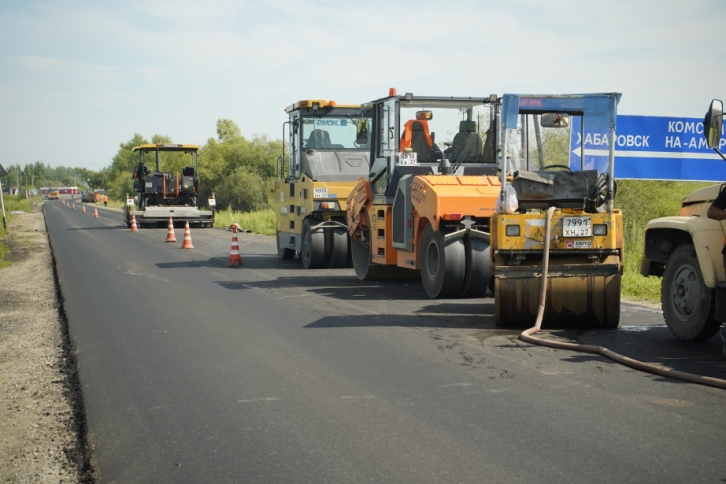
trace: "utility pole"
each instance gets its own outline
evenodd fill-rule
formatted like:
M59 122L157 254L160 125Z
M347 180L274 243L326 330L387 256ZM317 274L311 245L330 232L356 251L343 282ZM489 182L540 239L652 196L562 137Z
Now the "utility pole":
M4 196L2 190L2 183L0 180L0 205L2 208L3 227L6 228L6 217L4 203ZM8 173L0 164L0 177L3 177L8 175Z

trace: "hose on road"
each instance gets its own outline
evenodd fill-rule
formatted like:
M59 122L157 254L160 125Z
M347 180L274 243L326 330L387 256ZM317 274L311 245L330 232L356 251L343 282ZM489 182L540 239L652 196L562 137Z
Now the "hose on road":
M547 281L548 274L551 222L555 207L550 207L547 212L546 218L541 286L538 310L535 326L522 332L520 336L522 340L532 344L553 348L599 354L626 366L643 371L704 385L726 389L726 380L665 368L660 366L646 363L621 355L601 346L588 345L573 343L558 342L531 336L540 331L545 308Z

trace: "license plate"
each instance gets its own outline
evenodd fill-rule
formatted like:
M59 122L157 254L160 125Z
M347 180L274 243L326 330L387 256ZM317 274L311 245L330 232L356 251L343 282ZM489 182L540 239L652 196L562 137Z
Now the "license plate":
M591 217L563 217L563 237L588 237L592 236L592 230Z
M592 247L592 241L590 240L576 240L574 241L567 241L566 244L566 248L569 249L591 249Z
M317 199L320 198L328 198L328 191L327 187L323 187L325 188L314 188L313 191L313 198Z
M404 152L398 154L398 161L397 166L418 166L417 157L417 153L413 152Z

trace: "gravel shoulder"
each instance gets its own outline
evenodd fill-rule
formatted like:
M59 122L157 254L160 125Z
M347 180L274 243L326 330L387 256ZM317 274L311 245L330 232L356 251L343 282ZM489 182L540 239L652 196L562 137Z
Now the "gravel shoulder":
M7 257L14 264L0 271L0 482L63 482L92 482L92 472L88 464L88 452L84 444L85 422L73 354L66 337L67 329L62 313L55 280L53 263L41 205L31 213L16 217L9 227L10 238L6 243L11 250Z

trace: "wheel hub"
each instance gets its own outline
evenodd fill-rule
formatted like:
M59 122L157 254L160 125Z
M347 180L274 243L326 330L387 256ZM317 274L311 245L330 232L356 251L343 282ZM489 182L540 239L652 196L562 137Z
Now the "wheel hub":
M689 265L685 265L679 271L674 278L671 290L671 301L676 314L680 319L685 320L691 317L691 316L696 309L700 301L700 282L696 273L693 267Z
M427 263L427 276L434 281L439 271L439 251L437 246L432 240L428 246L426 251Z

